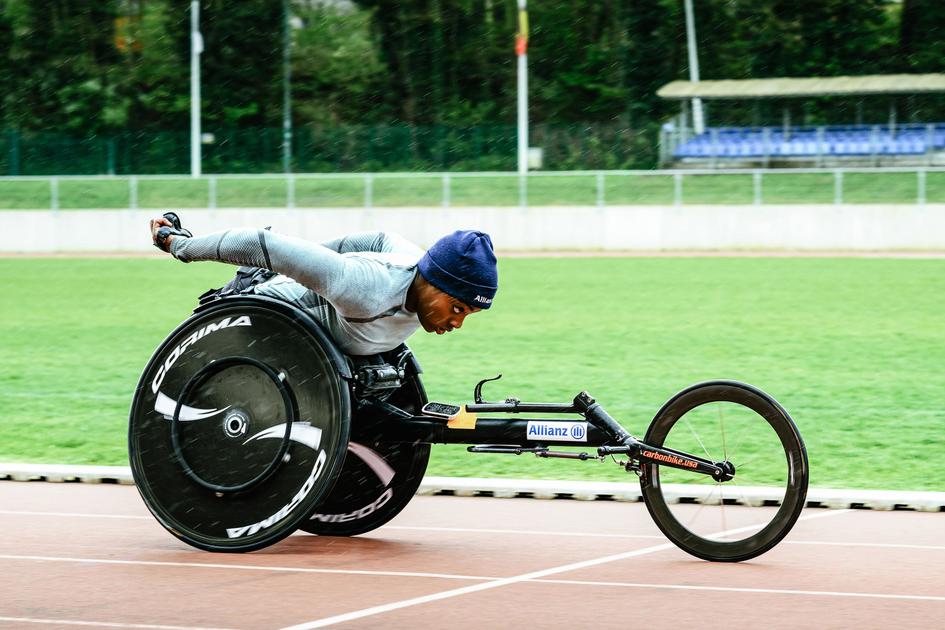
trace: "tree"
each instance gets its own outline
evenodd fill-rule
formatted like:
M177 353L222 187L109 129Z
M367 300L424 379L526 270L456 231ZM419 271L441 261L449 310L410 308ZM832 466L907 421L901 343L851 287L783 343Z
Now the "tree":
M941 36L945 29L945 4L935 0L903 0L900 23L898 49L900 69L904 71L932 73L945 71L945 39Z
M9 113L11 106L11 99L14 95L15 90L13 65L11 61L11 56L14 38L13 27L6 3L0 3L0 96L0 116L7 127L10 125Z
M204 119L208 126L265 126L279 120L281 115L282 38L283 24L282 3L274 0L241 0L237 3L223 0L204 0L202 4L201 30L206 47L202 56L203 95L206 100Z
M6 117L9 124L21 129L59 130L86 133L102 132L125 124L126 112L117 94L112 68L119 59L113 44L113 26L117 13L117 2L113 0L89 3L78 0L51 0L42 4L23 0L6 0L6 15L14 35L8 47L10 89L6 99Z
M201 0L200 29L204 43L204 50L200 57L201 71L201 115L205 128L278 126L281 117L282 37L283 16L281 3L274 0L242 0L237 3L220 0ZM132 111L129 125L134 128L188 129L190 98L191 17L189 0L141 0L130 27L130 34L136 45L123 51L122 66Z
M371 12L381 61L386 69L387 79L382 98L391 105L392 119L413 123L427 124L438 122L462 121L468 124L495 120L514 111L514 98L509 102L508 80L514 84L512 46L516 11L514 0L415 0L408 2L393 0L359 0L358 5Z
M297 5L292 10L301 23L301 28L293 31L292 78L293 118L297 124L315 123L332 124L386 120L390 114L391 105L384 96L385 72L371 31L372 11L332 5Z
M169 2L165 0L149 0L141 4L140 13L129 22L127 37L133 44L123 49L124 60L121 68L125 75L125 91L131 103L128 129L187 129L190 105L189 80L190 28L189 6L182 2Z
M674 77L675 63L680 52L678 44L673 44L673 15L666 3L659 0L636 0L628 3L619 3L617 23L620 27L617 48L620 52L621 64L620 71L621 83L626 91L628 126L632 127L650 122L658 121L671 106L656 96L657 90Z

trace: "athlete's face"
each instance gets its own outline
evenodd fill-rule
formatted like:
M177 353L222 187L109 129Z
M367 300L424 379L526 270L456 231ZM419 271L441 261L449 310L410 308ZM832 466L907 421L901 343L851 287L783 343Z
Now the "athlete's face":
M417 312L419 320L425 331L438 334L443 334L462 327L464 321L467 316L483 309L468 306L463 302L441 291L430 284L426 284L418 299Z

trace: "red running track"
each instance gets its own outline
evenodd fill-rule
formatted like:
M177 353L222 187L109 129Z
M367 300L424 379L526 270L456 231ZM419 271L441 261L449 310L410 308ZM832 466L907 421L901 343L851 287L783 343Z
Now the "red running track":
M499 628L528 625L546 628L677 627L695 624L727 628L938 628L945 617L945 514L808 509L787 539L771 552L743 564L716 564L697 560L676 549L661 536L642 504L628 503L441 497L417 497L391 524L364 536L345 539L297 534L270 548L249 554L213 554L192 549L171 536L150 515L132 486L0 482L0 627L31 628L277 629L284 628Z

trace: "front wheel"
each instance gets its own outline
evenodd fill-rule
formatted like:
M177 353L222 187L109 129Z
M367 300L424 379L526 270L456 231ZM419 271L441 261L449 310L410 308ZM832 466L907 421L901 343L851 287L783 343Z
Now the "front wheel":
M796 426L786 411L772 397L749 385L731 381L714 381L694 385L676 395L663 406L650 425L644 440L645 444L679 451L718 462L729 461L734 467L734 479L718 482L708 476L652 463L641 465L641 487L644 500L651 515L660 529L673 543L692 555L711 561L743 561L757 556L773 548L792 528L805 504L809 474L806 450Z

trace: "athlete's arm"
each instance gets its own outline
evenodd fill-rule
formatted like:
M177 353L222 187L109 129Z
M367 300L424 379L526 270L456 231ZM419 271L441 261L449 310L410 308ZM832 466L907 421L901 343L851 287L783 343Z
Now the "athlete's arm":
M351 234L334 240L322 243L323 246L340 254L351 252L391 252L390 243L385 232L374 231L376 232L368 232Z
M418 259L424 253L418 247L397 233L376 231L351 234L344 237L323 243L324 246L339 253L362 252L397 253L416 255Z
M327 299L343 314L360 312L362 308L373 308L373 297L386 280L380 267L360 258L343 256L325 246L301 239L260 229L242 228L191 238L174 238L171 242L171 255L184 262L203 261L210 260L245 266L262 267L290 277Z

